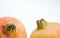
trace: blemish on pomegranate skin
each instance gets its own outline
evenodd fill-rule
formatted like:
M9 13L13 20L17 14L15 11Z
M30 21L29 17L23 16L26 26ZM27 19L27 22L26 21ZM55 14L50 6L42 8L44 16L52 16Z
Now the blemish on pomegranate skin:
M1 37L0 38L3 37L4 36L4 38L8 38L8 35L6 31L5 30L5 26L1 25L0 28ZM3 35L3 36L2 36L2 35Z
M4 35L8 35L8 34L5 29L5 26L2 26L2 31Z

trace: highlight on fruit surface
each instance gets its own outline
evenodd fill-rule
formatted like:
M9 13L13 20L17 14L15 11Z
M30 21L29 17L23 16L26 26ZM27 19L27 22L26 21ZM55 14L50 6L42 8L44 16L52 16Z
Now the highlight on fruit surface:
M26 30L23 24L22 23L22 22L15 18L11 17L3 17L1 18L0 19L0 38L27 38L27 35Z
M37 28L31 33L30 38L60 38L60 23L52 22L47 22L46 20L42 19L40 20L35 21L37 22Z

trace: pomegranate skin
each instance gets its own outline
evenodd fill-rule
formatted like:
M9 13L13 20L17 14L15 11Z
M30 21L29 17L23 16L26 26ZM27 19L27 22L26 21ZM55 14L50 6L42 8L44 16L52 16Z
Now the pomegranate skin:
M0 38L27 38L26 30L24 26L21 21L13 17L4 17L0 18ZM15 27L16 28L14 29L14 27L13 27L9 28L11 27L7 28L9 24L10 26L12 23ZM6 29L11 29L10 31ZM16 30L14 32L12 29ZM8 25L7 26L7 24L8 24Z
M37 25L37 29L36 29L31 33L30 38L60 38L60 23L52 22L48 22L43 19L44 20L40 19L42 20L38 20Z

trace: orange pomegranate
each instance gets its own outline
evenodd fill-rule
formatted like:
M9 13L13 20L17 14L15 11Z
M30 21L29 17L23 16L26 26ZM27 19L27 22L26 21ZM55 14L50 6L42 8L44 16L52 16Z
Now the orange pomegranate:
M30 38L60 38L60 24L55 22L48 22L43 19L39 20L37 20L37 29L34 30L31 34Z
M21 21L17 20L16 18L10 17L2 17L4 18L0 18L0 38L27 38L27 36L25 28Z

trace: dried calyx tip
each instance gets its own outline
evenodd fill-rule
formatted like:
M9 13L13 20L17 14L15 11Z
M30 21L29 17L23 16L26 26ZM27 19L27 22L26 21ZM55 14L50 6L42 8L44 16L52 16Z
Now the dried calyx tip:
M11 33L14 32L16 32L16 28L14 24L7 24L6 30Z
M37 20L37 29L41 29L46 28L44 27L48 24L47 23L43 18L41 20Z

